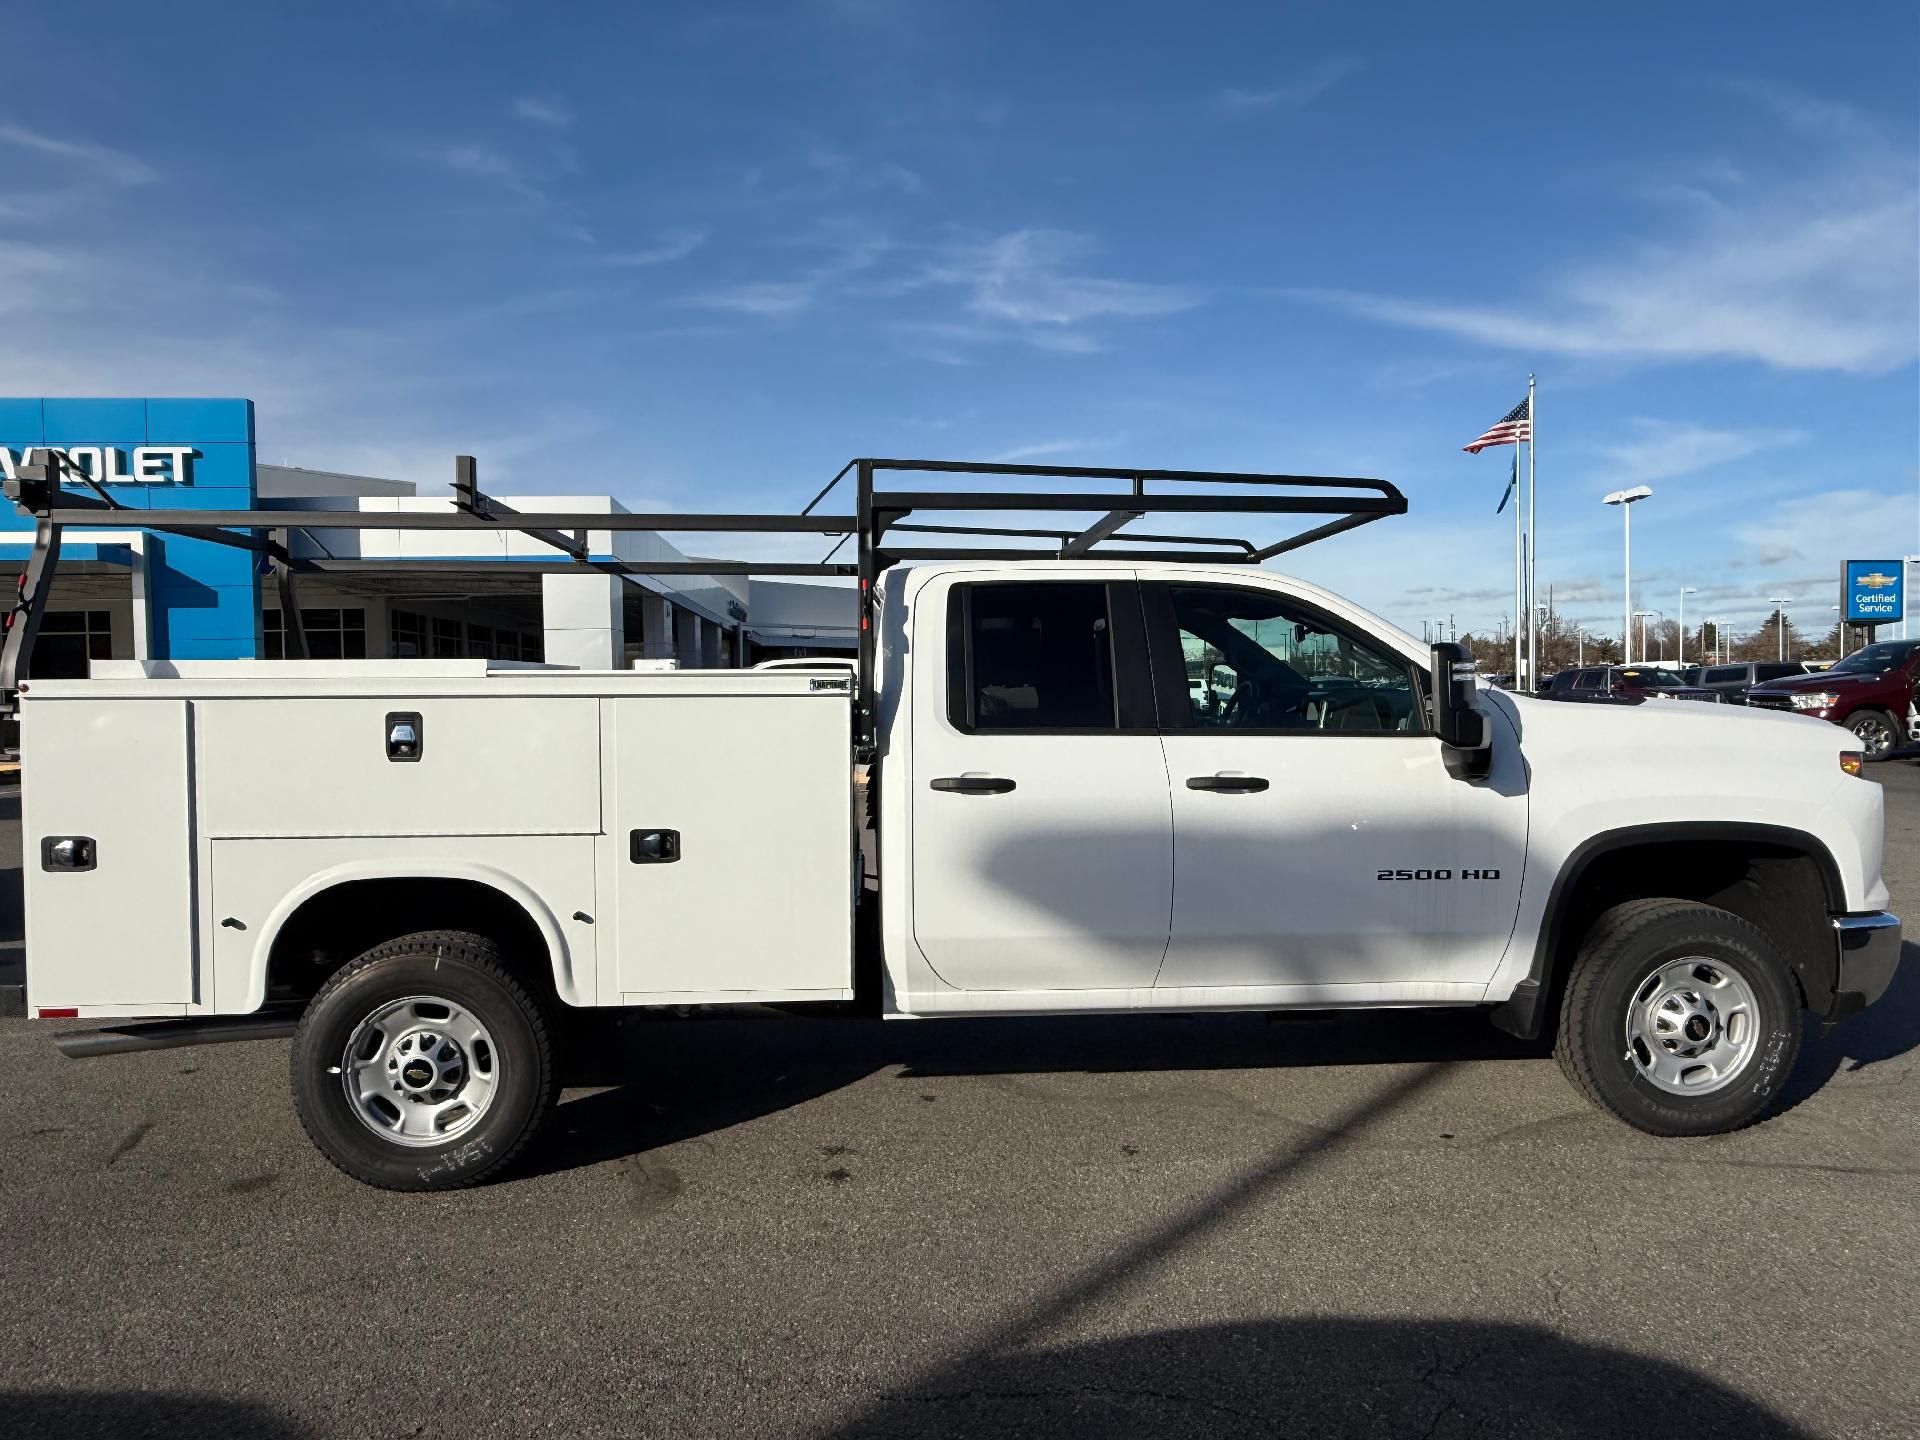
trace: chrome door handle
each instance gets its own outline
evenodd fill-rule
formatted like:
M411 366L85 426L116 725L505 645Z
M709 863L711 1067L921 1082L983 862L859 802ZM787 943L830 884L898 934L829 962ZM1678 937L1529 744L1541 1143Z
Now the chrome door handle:
M1225 793L1256 793L1268 790L1270 783L1266 778L1230 773L1189 777L1186 781L1186 787L1191 790Z
M935 778L930 783L930 789L940 792L970 794L1003 794L1015 789L1015 780L981 774L969 773L960 776Z

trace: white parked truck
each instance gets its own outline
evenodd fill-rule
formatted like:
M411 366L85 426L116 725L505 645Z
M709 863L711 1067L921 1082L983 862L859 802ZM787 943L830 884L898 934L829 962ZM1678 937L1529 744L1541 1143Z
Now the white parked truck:
M824 532L856 536L862 640L857 666L632 673L452 660L107 663L90 679L21 684L29 1013L123 1022L61 1037L75 1053L291 1030L293 1094L308 1135L341 1170L377 1186L419 1190L471 1184L512 1163L554 1103L563 1017L572 1008L866 1001L891 1017L1455 1006L1525 1037L1555 1029L1562 1068L1589 1099L1633 1126L1670 1137L1722 1132L1762 1116L1794 1066L1806 1010L1831 1023L1875 1001L1890 983L1901 941L1881 877L1882 797L1835 726L1763 710L1656 703L1568 707L1478 688L1459 646L1422 644L1337 595L1251 564L1289 546L1132 534L1126 524L1151 511L1339 514L1301 539L1405 508L1390 485L1353 500L1317 478L945 466L1073 482L1048 494L875 491L872 472L927 462L860 462L856 514ZM1015 498L1102 517L1060 532L996 528L1051 547L933 557L889 548L907 513L1012 509ZM491 510L470 485L451 515L566 537L566 520ZM26 493L44 528L99 522L73 495ZM1292 486L1288 505L1229 488ZM206 520L250 535L260 516Z

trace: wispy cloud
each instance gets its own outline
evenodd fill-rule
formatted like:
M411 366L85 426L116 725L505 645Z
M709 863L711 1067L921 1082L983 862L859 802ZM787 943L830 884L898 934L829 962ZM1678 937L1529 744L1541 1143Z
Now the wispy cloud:
M902 195L918 195L925 189L923 178L916 172L894 161L861 157L821 143L816 143L807 150L806 163L823 181L840 190L890 192Z
M1606 483L1625 486L1692 474L1775 449L1802 443L1808 438L1805 432L1787 429L1720 430L1692 424L1640 419L1630 422L1636 438L1603 447Z
M1214 102L1219 109L1232 113L1249 114L1279 110L1302 110L1342 82L1363 70L1366 62L1354 57L1329 57L1313 64L1277 84L1264 88L1228 87L1215 93Z
M1845 488L1803 495L1776 503L1768 511L1734 528L1733 537L1748 550L1747 559L1763 570L1799 561L1824 576L1824 588L1830 596L1842 560L1862 553L1863 537L1881 537L1867 540L1868 551L1883 544L1885 536L1910 534L1914 522L1913 497L1857 488ZM1897 556L1900 547L1888 546Z
M415 157L460 177L497 185L529 200L544 204L547 195L534 175L519 161L493 146L477 142L455 142L436 146L415 147L412 152Z
M831 295L844 293L852 280L867 273L894 247L887 235L839 224L824 224L790 241L793 246L818 252L822 258L796 275L774 279L756 279L683 297L682 304L734 314L770 318L788 317L810 309Z
M1067 331L1099 319L1165 316L1194 308L1204 298L1193 287L1116 279L1084 273L1079 264L1094 248L1087 235L1047 229L1021 229L972 245L956 247L927 272L929 281L963 288L967 311L987 321L1000 322L1026 332Z
M566 101L557 97L523 96L513 101L512 112L515 117L533 124L553 129L566 129L574 123L575 114Z
M160 178L158 172L143 160L108 146L56 137L11 123L0 124L0 144L45 156L67 165L79 165L91 171L100 178L118 185L128 186L150 183Z
M989 457L992 463L1018 463L1068 455L1083 454L1091 450L1108 448L1119 442L1120 437L1110 437L1105 440L1095 441L1068 439L1051 440L1014 447Z
M689 257L707 242L709 232L705 228L690 227L656 232L651 244L635 249L602 254L594 257L595 263L614 268L641 268L667 264Z
M1809 171L1769 186L1731 181L1711 193L1716 204L1692 206L1680 233L1642 245L1621 258L1585 263L1548 279L1531 303L1436 301L1332 289L1284 292L1389 324L1448 334L1465 341L1506 350L1648 360L1745 360L1783 369L1881 373L1911 361L1920 347L1920 329L1912 322L1920 295L1920 204L1910 152L1874 135L1865 117L1845 106L1774 91L1754 92L1790 125L1827 141Z
M707 291L685 298L683 303L701 308L757 317L789 317L810 308L819 296L821 285L817 282L803 279L790 281L756 281Z

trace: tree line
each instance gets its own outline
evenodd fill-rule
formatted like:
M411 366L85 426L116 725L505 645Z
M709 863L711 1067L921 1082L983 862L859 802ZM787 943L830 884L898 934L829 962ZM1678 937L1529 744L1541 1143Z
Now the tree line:
M1868 643L1868 626L1835 624L1816 639L1806 636L1787 615L1775 612L1756 630L1743 634L1708 623L1687 626L1684 651L1686 664L1773 660L1783 653L1786 660L1835 660ZM1617 664L1623 659L1619 633L1597 633L1549 610L1537 630L1542 677L1582 664ZM1679 624L1673 619L1648 618L1644 630L1636 621L1632 636L1635 663L1678 665L1681 653ZM1482 674L1507 674L1513 670L1514 648L1511 628L1505 621L1493 633L1461 635L1460 642L1471 650Z

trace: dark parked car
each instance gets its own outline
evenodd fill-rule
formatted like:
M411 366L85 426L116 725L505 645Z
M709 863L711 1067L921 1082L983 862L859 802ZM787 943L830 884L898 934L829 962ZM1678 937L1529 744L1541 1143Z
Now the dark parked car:
M1807 674L1807 666L1800 662L1743 662L1717 666L1690 667L1686 675L1687 683L1717 691L1727 703L1746 704L1749 690L1756 684Z
M1714 690L1689 685L1674 671L1650 665L1582 667L1566 670L1554 676L1545 693L1545 698L1574 701L1676 699L1718 703L1722 697Z
M1909 715L1920 678L1920 640L1873 643L1819 672L1770 681L1750 689L1746 702L1751 706L1787 710L1832 721L1851 730L1860 739L1867 760L1880 760L1909 739Z

